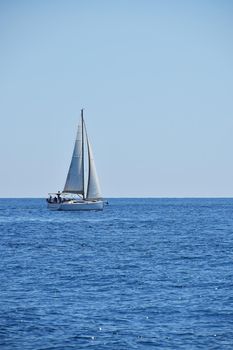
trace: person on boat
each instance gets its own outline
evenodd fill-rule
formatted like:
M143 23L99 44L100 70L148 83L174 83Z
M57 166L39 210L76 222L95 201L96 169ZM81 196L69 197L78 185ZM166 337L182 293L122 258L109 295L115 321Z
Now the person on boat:
M58 202L61 203L61 195L60 191L58 191L57 196Z
M50 194L49 198L46 199L48 203L52 203L52 196Z

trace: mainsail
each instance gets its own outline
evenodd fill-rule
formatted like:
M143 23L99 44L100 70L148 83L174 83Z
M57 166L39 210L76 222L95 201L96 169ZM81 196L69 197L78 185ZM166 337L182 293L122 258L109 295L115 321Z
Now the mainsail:
M83 160L83 127L82 122L81 122L78 127L77 135L76 138L72 157L67 177L65 185L63 192L67 193L71 193L80 194L84 195L84 185Z
M84 197L82 199L93 200L102 198L101 193L99 182L94 160L93 155L92 149L88 138L85 124L83 118L83 110L81 110L81 122L78 127L77 136L75 142L72 158L66 181L65 186L63 192L68 193L80 194ZM88 159L87 161L88 169L88 177L86 193L85 194L84 173L84 133L85 135L86 146Z

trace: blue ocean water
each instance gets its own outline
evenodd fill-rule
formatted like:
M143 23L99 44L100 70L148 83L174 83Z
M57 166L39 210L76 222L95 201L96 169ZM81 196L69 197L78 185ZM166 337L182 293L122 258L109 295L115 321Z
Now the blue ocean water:
M130 349L233 349L233 199L112 199L103 212L51 212L47 210L45 201L40 199L0 199L0 230L1 234L0 259L0 349L64 350L69 349L117 350Z

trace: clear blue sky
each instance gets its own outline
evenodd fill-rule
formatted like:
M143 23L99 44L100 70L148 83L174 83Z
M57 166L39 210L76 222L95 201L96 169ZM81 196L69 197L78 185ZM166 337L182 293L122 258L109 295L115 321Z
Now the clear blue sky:
M0 0L0 108L1 126L0 149L1 168L0 175L0 197L44 197L49 192L63 188L71 156L80 109L84 106L87 126L92 143L103 193L106 197L137 196L179 197L192 196L233 196L233 2L224 0L163 1L141 0L96 1L92 0L50 0L26 1Z

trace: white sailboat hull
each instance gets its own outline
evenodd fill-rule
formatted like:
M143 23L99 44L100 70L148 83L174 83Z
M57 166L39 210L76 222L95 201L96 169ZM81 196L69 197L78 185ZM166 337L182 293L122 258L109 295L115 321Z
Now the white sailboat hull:
M72 201L61 203L48 203L48 209L52 210L67 211L82 211L99 210L103 210L104 205L104 201L100 200L92 201L84 200L86 201Z

